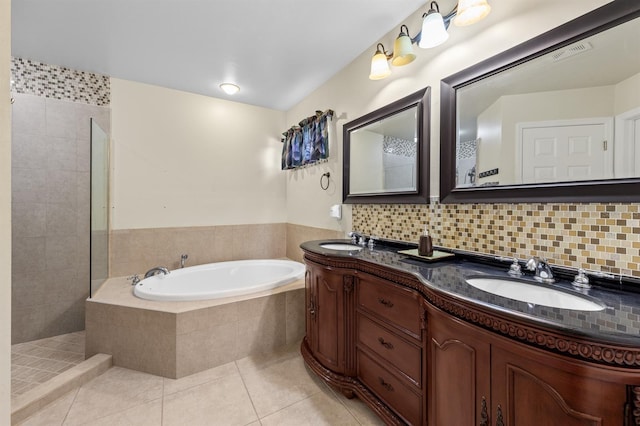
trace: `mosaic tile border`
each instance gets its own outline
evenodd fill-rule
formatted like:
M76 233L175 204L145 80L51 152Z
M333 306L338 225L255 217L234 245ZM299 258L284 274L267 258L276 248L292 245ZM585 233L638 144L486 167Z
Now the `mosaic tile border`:
M422 230L427 224L436 245L487 254L525 258L541 254L554 264L574 268L582 268L629 276L640 277L640 204L442 204L433 201L426 205L353 205L353 228L380 237L416 243Z
M103 75L75 70L69 68L51 65L36 61L16 57L12 57L11 64L11 76L12 82L11 91L15 93L30 94L55 99L82 103L100 106L110 106L110 77Z

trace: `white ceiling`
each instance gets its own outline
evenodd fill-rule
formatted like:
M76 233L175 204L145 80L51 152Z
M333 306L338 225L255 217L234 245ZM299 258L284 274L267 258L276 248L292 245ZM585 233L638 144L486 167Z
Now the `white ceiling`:
M399 26L408 16L421 7L427 8L424 0L114 0L12 0L12 55L43 62L176 89L281 110L289 109L343 68L388 32ZM221 82L234 82L242 88L233 98L225 94L218 87ZM364 79L369 70L363 70Z

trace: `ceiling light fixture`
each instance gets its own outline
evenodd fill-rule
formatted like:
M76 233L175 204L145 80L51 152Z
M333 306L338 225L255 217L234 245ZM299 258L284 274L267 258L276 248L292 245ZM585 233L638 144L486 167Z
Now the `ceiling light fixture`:
M400 28L400 33L394 43L394 52L388 53L381 42L376 45L376 51L371 61L371 71L369 76L370 80L379 80L385 78L392 73L388 63L390 59L392 65L397 66L407 65L415 60L416 56L411 45L417 43L420 48L432 48L440 45L446 41L449 37L447 30L452 20L455 26L466 26L478 22L489 14L491 7L486 0L459 0L455 8L450 12L443 16L436 1L431 1L429 11L422 16L423 20L421 32L413 38L410 37L408 27L403 24Z
M223 83L219 86L226 94L231 95L233 95L240 91L240 87L234 84L230 83Z

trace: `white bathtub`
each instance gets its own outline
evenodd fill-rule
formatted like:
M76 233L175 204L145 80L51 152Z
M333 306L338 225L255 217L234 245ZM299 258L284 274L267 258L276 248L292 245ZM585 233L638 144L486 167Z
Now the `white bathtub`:
M284 285L304 277L305 266L301 263L288 260L277 260L244 260L213 263L173 270L167 275L158 275L141 280L134 288L134 294L143 299L161 301L189 301L221 298L249 294L271 289Z

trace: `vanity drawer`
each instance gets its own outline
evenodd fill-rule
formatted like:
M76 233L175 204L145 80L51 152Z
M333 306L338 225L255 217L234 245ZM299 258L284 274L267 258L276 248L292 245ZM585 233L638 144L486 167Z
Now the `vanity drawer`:
M363 314L358 313L357 320L357 333L358 343L364 345L379 356L397 369L419 388L421 387L422 367L421 369L422 353L421 348L410 343L380 325Z
M406 385L383 367L371 357L359 350L357 353L357 360L358 378L402 417L410 424L417 425L421 423L421 396L415 393Z
M360 276L358 288L358 305L375 314L384 320L410 334L419 340L421 339L421 309L418 295L412 291L384 282L374 277L364 276Z

